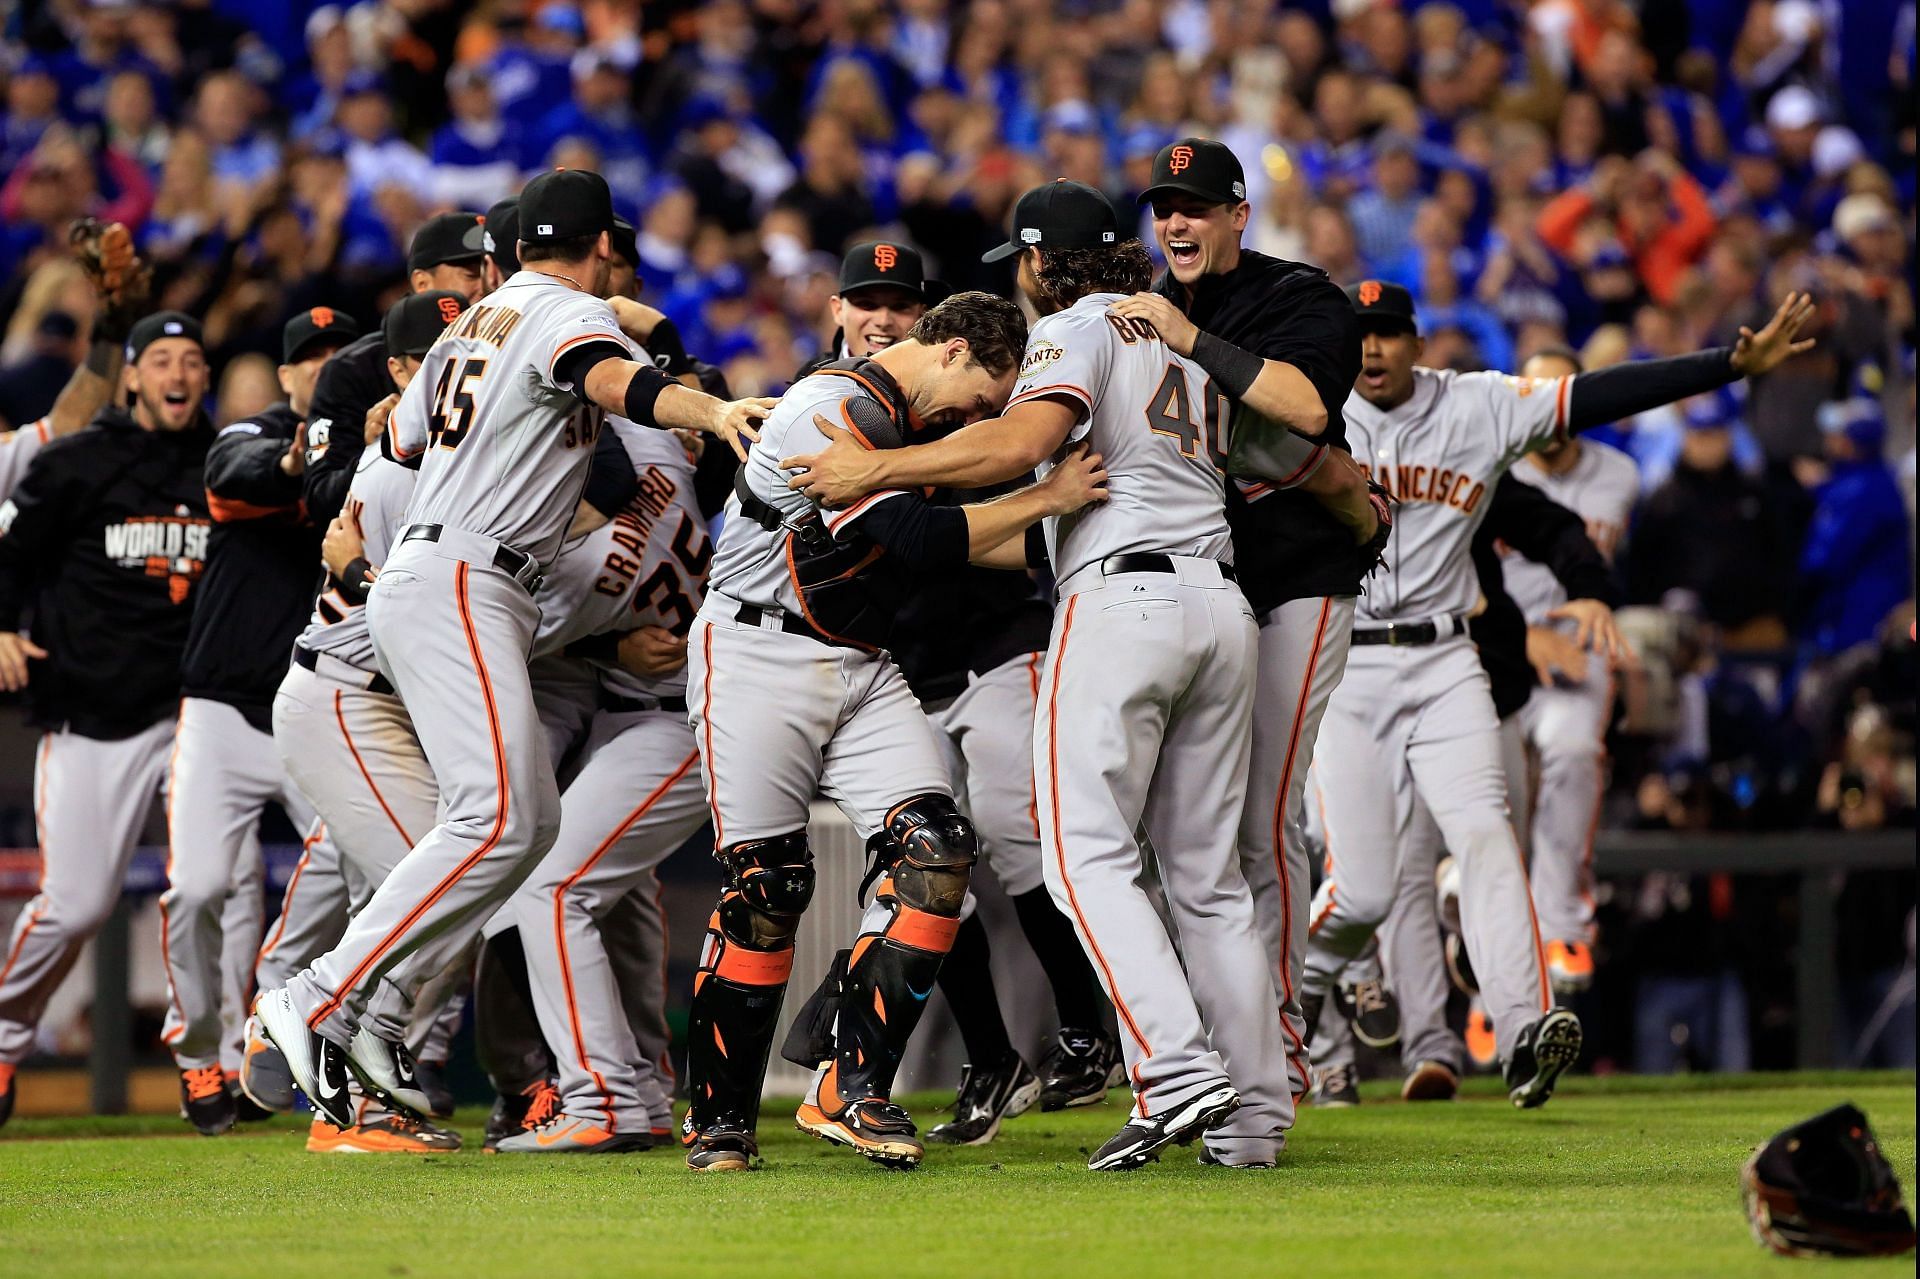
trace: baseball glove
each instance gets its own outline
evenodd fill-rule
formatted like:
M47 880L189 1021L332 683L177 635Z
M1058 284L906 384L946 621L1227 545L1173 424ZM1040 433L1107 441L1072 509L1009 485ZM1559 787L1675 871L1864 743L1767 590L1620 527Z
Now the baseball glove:
M122 224L83 217L74 223L69 236L73 254L101 300L94 331L96 338L118 342L124 341L133 324L144 314L150 302L151 268L136 251L131 232Z
M1368 575L1385 566L1384 550L1390 538L1393 527L1392 504L1393 500L1388 490L1377 482L1368 479L1368 497L1378 519L1378 524L1373 536L1361 549L1363 572Z
M1748 1218L1756 1240L1778 1254L1793 1256L1844 1256L1899 1255L1915 1248L1915 1229L1891 1166L1881 1154L1864 1114L1851 1105L1841 1105L1781 1132L1757 1150L1742 1171L1742 1186Z

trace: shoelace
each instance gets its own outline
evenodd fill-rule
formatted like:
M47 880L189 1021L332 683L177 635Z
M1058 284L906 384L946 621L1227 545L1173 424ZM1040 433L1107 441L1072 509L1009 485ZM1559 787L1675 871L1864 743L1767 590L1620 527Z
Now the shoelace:
M1347 1066L1338 1066L1329 1069L1323 1076L1321 1082L1321 1089L1323 1093L1343 1091L1352 1086L1351 1071Z
M541 1127L554 1117L559 1110L560 1096L556 1086L550 1081L541 1081L535 1088L529 1108L523 1121L523 1128L530 1129Z
M1384 988L1380 982L1370 980L1357 983L1353 988L1353 995L1356 1008L1359 1012L1372 1012L1385 1010L1387 1003Z
M217 1065L190 1069L184 1073L189 1098L193 1100L202 1100L225 1091L225 1080L221 1068Z

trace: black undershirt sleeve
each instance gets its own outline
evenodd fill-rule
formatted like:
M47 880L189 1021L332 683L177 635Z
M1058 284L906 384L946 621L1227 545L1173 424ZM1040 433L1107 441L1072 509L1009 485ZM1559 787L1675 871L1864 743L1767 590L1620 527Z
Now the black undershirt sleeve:
M554 366L554 381L570 386L574 395L583 402L588 400L585 384L588 373L599 363L608 359L632 360L634 356L632 350L612 340L586 342L564 353Z
M617 515L633 498L639 487L639 480L630 456L614 431L603 426L597 438L582 498L591 506L610 520Z
M1732 348L1723 346L1671 358L1627 362L1575 375L1570 389L1569 430L1576 432L1609 423L1731 383L1739 378L1731 364Z
M1589 536L1582 518L1523 480L1510 476L1496 488L1486 519L1486 529L1525 558L1549 568L1571 599L1592 598L1614 606L1619 602L1608 563Z
M913 569L959 568L969 562L970 541L967 519L962 508L936 507L911 494L882 501L856 520L860 531Z

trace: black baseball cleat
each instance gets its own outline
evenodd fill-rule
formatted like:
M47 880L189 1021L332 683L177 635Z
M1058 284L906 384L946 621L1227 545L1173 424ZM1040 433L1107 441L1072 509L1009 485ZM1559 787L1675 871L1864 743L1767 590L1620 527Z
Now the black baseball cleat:
M501 1140L526 1129L540 1126L555 1116L560 1110L560 1096L553 1080L540 1079L516 1093L499 1095L486 1123L483 1151L494 1152Z
M1229 1163L1218 1156L1210 1147L1206 1147L1203 1142L1202 1150L1196 1161L1203 1166L1256 1170L1271 1170L1277 1166L1277 1161L1270 1159L1259 1159L1235 1163Z
M181 1115L203 1136L218 1136L232 1129L236 1121L236 1110L232 1094L228 1092L221 1068L216 1065L180 1070Z
M1303 992L1299 998L1303 1029L1302 1042L1307 1045L1311 1044L1324 1008L1326 995Z
M1458 1093L1459 1072L1448 1063L1428 1059L1419 1061L1406 1077L1402 1090L1402 1099L1411 1102L1431 1101L1452 1101Z
M4 1127L13 1112L17 1095L16 1066L12 1063L0 1063L0 1127Z
M917 1166L925 1152L912 1118L904 1108L885 1098L864 1098L845 1101L837 1112L829 1112L812 1102L803 1102L796 1113L796 1125L802 1130L829 1142L848 1146L872 1161L894 1169L907 1170Z
M1049 1112L1103 1102L1108 1090L1125 1082L1125 1068L1114 1041L1102 1031L1062 1028L1042 1065L1043 1084L1040 1094L1041 1110Z
M1458 933L1448 933L1445 938L1444 958L1449 977L1455 987L1466 995L1475 996L1480 995L1480 988L1469 957L1462 935Z
M1583 1030L1578 1017L1567 1009L1554 1009L1521 1031L1504 1072L1510 1099L1516 1107L1527 1109L1540 1107L1550 1099L1558 1079L1578 1059L1583 1041Z
M686 1150L686 1165L691 1170L701 1172L734 1172L751 1170L759 1155L755 1136L745 1128L726 1121L719 1121L702 1130L684 1132L682 1143Z
M1357 1078L1351 1066L1337 1065L1320 1072L1313 1096L1313 1106L1324 1109L1352 1108L1360 1103Z
M1209 1129L1216 1127L1241 1106L1240 1098L1229 1082L1222 1082L1203 1089L1185 1100L1171 1105L1159 1115L1133 1119L1093 1154L1088 1163L1089 1169L1095 1171L1129 1171L1157 1160L1160 1150L1171 1144L1188 1145Z
M237 1121L241 1123L251 1123L262 1122L272 1118L276 1112L258 1104L235 1084L230 1083L229 1090L234 1102Z
M1398 1043L1401 1032L1401 1018L1397 1000L1391 991L1378 979L1367 979L1348 985L1343 983L1336 988L1333 997L1337 1008L1351 1026L1355 1036L1361 1043L1378 1050L1388 1049Z
M446 1080L446 1063L417 1060L415 1064L415 1076L420 1091L426 1096L432 1117L442 1119L451 1117L456 1107L455 1097Z
M256 1015L267 1038L280 1050L296 1086L305 1094L314 1109L339 1129L353 1128L357 1106L351 1096L347 1049L309 1029L285 987L263 993L256 1003Z
M1024 1113L1041 1094L1041 1082L1016 1051L999 1065L983 1068L966 1064L954 1108L954 1119L933 1127L926 1136L929 1141L943 1144L970 1145L986 1144L996 1136L1002 1120Z
M347 1053L347 1066L364 1089L389 1107L417 1120L425 1120L431 1112L431 1102L419 1082L417 1065L411 1053L404 1044L383 1039L364 1026L356 1031Z

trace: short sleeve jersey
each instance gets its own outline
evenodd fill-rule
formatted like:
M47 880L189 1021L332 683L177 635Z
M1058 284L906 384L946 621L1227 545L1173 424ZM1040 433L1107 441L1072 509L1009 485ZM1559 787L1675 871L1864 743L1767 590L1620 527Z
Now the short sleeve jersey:
M1571 379L1538 380L1485 372L1464 374L1415 368L1413 395L1392 410L1382 410L1355 393L1346 403L1344 413L1354 459L1396 499L1393 532L1383 555L1389 570L1375 575L1356 604L1359 622L1418 621L1473 611L1480 594L1470 552L1473 535L1485 518L1491 492L1512 465L1527 452L1565 438Z
M1167 349L1150 326L1121 319L1108 310L1122 295L1094 293L1033 325L1010 407L1038 398L1063 398L1078 403L1084 414L1068 440L1084 440L1102 457L1109 476L1109 501L1045 522L1046 545L1058 580L1064 582L1081 569L1118 553L1153 552L1232 562L1232 546L1224 509L1224 470L1228 441L1227 402L1197 365Z
M583 488L603 412L580 398L558 369L567 352L594 342L614 343L630 356L633 351L605 301L557 278L522 270L477 305L456 316L428 353L390 421L393 452L401 460L422 459L412 521L442 524L491 537L548 563L558 551Z
M1580 515L1595 546L1611 563L1623 544L1639 490L1639 469L1626 453L1593 439L1580 440L1578 458L1568 470L1554 475L1529 466L1517 467L1512 478L1537 488L1554 501ZM1543 625L1549 612L1567 602L1566 592L1550 569L1509 551L1501 557L1505 585L1531 625Z
M607 427L618 432L634 463L639 483L634 499L607 524L567 544L548 569L536 598L542 617L531 654L535 658L558 653L581 638L653 625L685 636L702 601L712 548L694 493L694 461L675 436L610 416ZM627 696L667 696L680 694L685 688L684 671L656 680L645 680L597 662L606 685Z
M366 448L359 457L342 512L357 522L364 542L364 557L374 566L384 563L405 523L408 507L415 490L416 472L385 457L378 448ZM313 615L297 642L309 650L329 655L371 673L377 669L373 645L361 605L351 603L336 589L327 589L317 598Z

